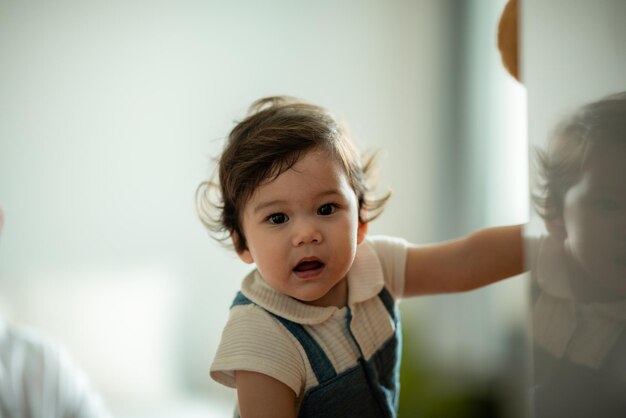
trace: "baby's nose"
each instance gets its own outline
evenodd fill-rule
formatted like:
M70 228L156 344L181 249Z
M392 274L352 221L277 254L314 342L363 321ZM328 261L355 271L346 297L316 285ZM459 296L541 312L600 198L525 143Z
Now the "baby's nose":
M309 221L303 221L298 224L294 236L293 242L294 246L299 246L307 244L316 244L322 242L322 235L320 230L315 222Z

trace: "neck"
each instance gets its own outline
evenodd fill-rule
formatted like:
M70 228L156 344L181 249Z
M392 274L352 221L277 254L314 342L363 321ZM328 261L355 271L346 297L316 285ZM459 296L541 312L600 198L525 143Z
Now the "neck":
M305 302L308 304L314 306L325 307L334 306L340 309L347 306L348 292L348 283L347 278L344 278L332 288L321 298L311 302Z
M591 276L579 265L568 251L566 251L566 261L569 280L576 299L580 302L608 302L621 300L625 299L625 296L604 286L598 279Z

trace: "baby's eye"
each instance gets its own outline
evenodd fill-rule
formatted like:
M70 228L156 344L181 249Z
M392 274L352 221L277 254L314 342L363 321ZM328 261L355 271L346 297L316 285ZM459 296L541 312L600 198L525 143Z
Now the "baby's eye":
M596 206L605 211L610 212L615 211L620 209L620 203L617 201L613 199L605 198L601 198L596 200Z
M275 224L273 225L281 224L287 222L289 218L286 214L282 213L275 213L270 215L265 219L271 224Z
M328 203L330 204L325 204L320 207L317 211L319 215L326 216L333 214L336 211L337 207L335 204Z

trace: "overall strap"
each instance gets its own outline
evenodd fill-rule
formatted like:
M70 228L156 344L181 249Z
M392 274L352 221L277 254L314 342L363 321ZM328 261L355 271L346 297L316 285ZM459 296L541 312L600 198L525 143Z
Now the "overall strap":
M236 295L232 303L230 308L232 309L234 306L243 305L253 304L254 303L245 296L243 294L240 290Z
M396 320L395 304L393 298L385 286L378 295L381 300L383 303L389 314L394 321Z
M286 319L266 310L270 314L282 324L298 341L304 350L317 380L321 383L336 377L337 374L335 369L321 347L310 334L306 331L302 325ZM238 292L231 306L254 304L242 292Z

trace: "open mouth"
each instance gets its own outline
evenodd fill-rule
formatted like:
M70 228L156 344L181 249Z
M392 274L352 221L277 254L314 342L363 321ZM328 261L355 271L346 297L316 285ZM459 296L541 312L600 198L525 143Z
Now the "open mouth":
M325 264L319 260L315 259L304 259L295 266L293 270L296 275L301 278L308 278L313 277L320 273L324 268Z

